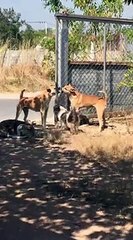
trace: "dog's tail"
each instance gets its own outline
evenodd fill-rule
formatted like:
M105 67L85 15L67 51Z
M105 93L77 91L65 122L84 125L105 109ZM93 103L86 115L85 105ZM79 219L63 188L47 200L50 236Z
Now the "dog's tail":
M20 94L20 99L22 99L23 98L23 94L25 90L26 89L23 89Z

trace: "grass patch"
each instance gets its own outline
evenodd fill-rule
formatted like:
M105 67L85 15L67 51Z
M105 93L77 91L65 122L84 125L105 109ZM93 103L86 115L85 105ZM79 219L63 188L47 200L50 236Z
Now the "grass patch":
M90 136L89 134L81 133L76 136L72 136L71 141L71 148L76 150L87 157L95 159L99 161L110 160L108 161L116 162L121 159L122 160L133 160L133 136L129 134L124 135L116 134L113 132L110 134L106 135L103 133L96 136Z
M47 131L46 138L44 141L46 140L50 143L53 144L57 144L61 145L67 142L66 141L66 140L63 133L60 129L50 129Z

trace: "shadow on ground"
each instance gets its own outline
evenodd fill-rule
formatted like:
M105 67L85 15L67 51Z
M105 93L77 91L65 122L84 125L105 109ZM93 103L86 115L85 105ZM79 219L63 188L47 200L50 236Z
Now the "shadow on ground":
M86 158L77 152L61 149L57 146L52 147L40 141L23 141L13 139L9 140L0 140L0 232L1 240L55 240L69 240L74 239L78 240L97 239L133 239L133 226L132 222L133 216L133 163L121 159L117 164L103 164L91 158ZM101 157L105 158L104 153L101 153Z

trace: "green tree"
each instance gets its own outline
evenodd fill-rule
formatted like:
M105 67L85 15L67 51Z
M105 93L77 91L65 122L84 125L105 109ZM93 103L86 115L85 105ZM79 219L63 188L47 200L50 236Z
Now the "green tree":
M113 1L107 0L102 0L100 4L99 3L98 1L92 0L72 0L74 7L75 9L75 7L81 10L83 13L84 14L100 16L108 16L110 17L115 16L120 17L123 11L123 0L111 0ZM63 9L65 9L65 5L63 5L63 1L59 0L42 0L45 8L47 7L53 12L58 12ZM67 3L67 0L66 1Z
M24 22L20 18L20 14L16 14L14 10L12 9L3 9L3 11L0 7L0 43L3 44L7 43L9 47L14 48L16 48L22 39L21 38L20 28L21 28Z
M63 5L61 1L59 0L41 0L44 2L44 6L45 8L48 7L49 8L51 12L59 12L61 8L62 10L63 6Z
M113 1L107 0L102 0L100 4L98 1L92 0L72 0L74 5L74 7L79 8L85 15L98 16L115 17L119 17L122 15L123 9L123 0L111 0ZM84 48L85 41L84 44L83 42L87 36L88 41L90 35L90 38L97 38L97 42L99 41L98 40L100 32L103 37L103 24L92 23L90 24L88 29L85 29L85 28L84 24L78 23L76 21L76 25L75 23L71 23L72 25L71 29L70 40L69 42L70 46L74 46L72 47L74 48L69 51L72 52L76 49L76 51L81 50L78 43L80 42L81 43L82 41L82 51ZM45 3L44 4L45 7L49 7L50 11L54 12L63 10L65 7L62 2L64 2L60 0L54 1L56 0L41 0ZM85 31L87 31L87 35L86 37ZM67 9L67 10L69 14L69 9ZM110 34L108 30L108 34ZM102 40L101 35L100 38ZM117 31L117 29L114 30ZM77 43L77 44L74 43L78 42ZM81 29L82 26L82 31ZM78 30L79 27L79 32Z

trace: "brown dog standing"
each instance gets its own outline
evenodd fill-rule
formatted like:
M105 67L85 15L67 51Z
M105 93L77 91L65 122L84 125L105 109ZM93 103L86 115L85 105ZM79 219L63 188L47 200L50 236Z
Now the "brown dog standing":
M69 94L69 99L71 103L71 107L76 109L77 110L81 109L79 108L94 106L96 109L97 114L99 123L99 130L102 131L104 129L105 125L105 117L104 115L107 104L107 98L104 92L104 97L100 97L95 95L89 95L80 93L75 87L70 84L66 85L62 88L62 91Z
M41 92L41 93L34 97L24 97L23 94L25 90L26 89L23 89L20 94L20 97L18 105L17 103L16 115L15 119L17 120L19 116L23 109L24 115L24 121L28 121L27 120L29 109L38 112L40 112L41 116L41 122L44 128L46 127L46 121L48 109L51 98L53 95L52 91L51 89L47 89Z

